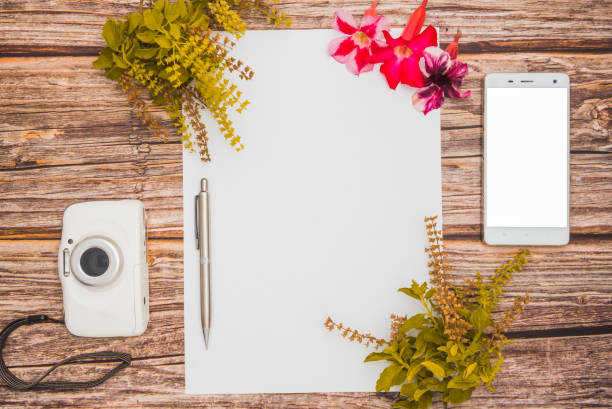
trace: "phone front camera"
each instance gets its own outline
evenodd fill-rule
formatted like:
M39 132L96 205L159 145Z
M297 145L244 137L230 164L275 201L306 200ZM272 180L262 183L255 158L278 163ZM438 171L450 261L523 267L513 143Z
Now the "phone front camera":
M555 83L556 85L557 82L556 78L555 80L554 78L553 83Z

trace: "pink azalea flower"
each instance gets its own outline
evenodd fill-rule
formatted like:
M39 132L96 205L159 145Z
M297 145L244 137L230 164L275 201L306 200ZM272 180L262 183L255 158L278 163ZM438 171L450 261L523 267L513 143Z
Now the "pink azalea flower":
M423 51L423 55L419 62L419 66L424 78L424 87L416 91L413 95L412 99L414 107L418 110L426 114L432 110L440 108L444 101L444 97L457 98L467 98L470 94L470 90L462 94L459 89L465 76L468 72L467 64L463 63L456 59L452 58L450 53L437 47L428 47Z
M347 69L355 75L373 70L374 65L370 60L372 47L376 45L380 47L384 45L382 31L390 29L390 25L384 16L377 17L375 9L377 0L374 0L371 8L367 10L358 28L351 14L343 10L336 11L332 26L333 28L347 35L333 40L328 44L328 51L331 56L339 62L346 65Z
M419 61L422 56L423 50L431 46L437 46L437 33L434 27L428 26L422 33L408 40L403 35L397 38L393 38L388 31L384 31L384 35L386 40L386 46L382 47L375 45L372 48L373 57L369 60L374 63L383 62L380 68L380 72L384 74L391 89L396 89L400 82L415 88L419 88L424 86L424 79L419 66Z

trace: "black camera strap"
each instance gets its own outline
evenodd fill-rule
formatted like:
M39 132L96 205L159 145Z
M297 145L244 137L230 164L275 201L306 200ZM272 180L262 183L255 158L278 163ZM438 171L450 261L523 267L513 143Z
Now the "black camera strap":
M5 385L14 390L21 391L46 389L57 390L86 389L100 385L126 367L130 365L132 358L130 354L106 351L82 354L68 358L56 363L40 377L32 382L26 382L18 378L9 370L5 363L2 353L4 347L7 339L12 332L23 325L30 325L36 323L52 323L63 324L63 321L54 319L44 315L35 315L24 318L15 320L9 323L0 333L0 378ZM101 360L105 362L120 361L120 363L109 371L103 376L94 380L90 381L73 382L69 381L44 381L54 370L63 365L78 362L89 362Z

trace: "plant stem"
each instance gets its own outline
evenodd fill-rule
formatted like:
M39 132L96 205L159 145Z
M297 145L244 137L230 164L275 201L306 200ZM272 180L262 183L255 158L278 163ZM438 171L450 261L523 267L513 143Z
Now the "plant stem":
M431 320L433 325L437 327L437 323L433 314L433 312L431 308L429 306L429 302L426 300L425 300L423 296L419 296L421 302L425 307Z

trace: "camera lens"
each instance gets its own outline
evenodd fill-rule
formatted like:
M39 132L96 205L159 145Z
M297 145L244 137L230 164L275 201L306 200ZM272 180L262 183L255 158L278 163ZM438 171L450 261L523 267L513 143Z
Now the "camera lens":
M557 80L555 79L554 78L553 83L557 83Z
M120 250L116 243L108 238L97 236L92 236L84 239L77 244L71 253L70 260L70 267L76 278L83 284L93 286L102 286L111 282L122 269L122 255Z
M80 265L83 272L89 276L94 277L98 277L105 273L109 266L109 257L107 253L103 250L97 247L92 247L84 251L80 259Z

